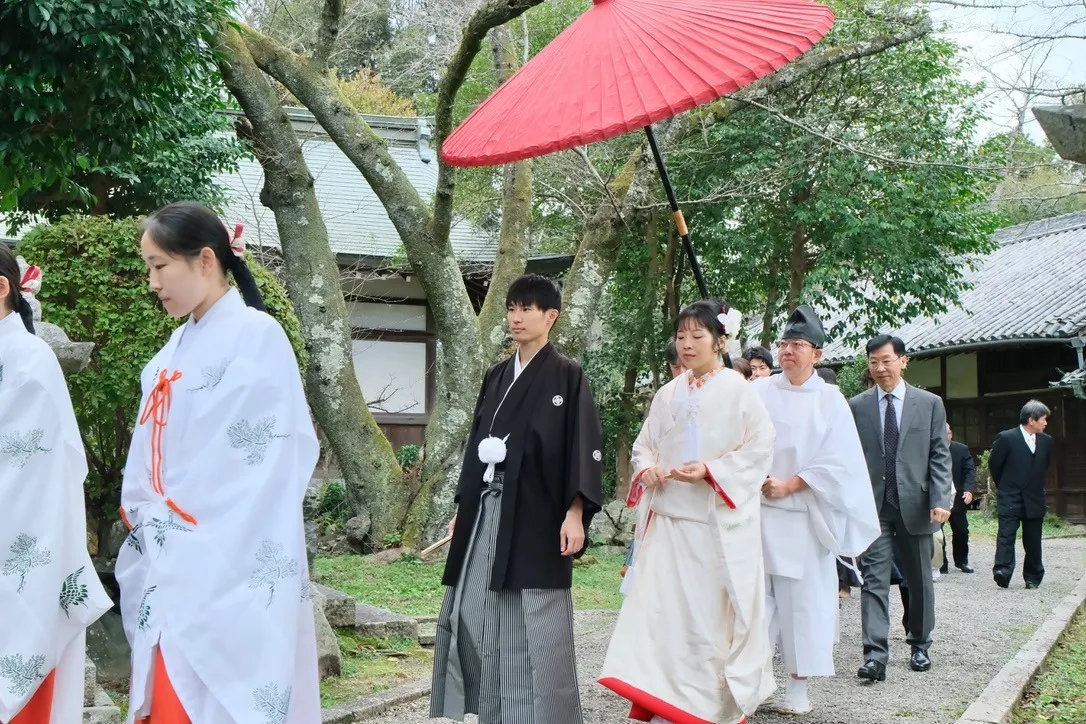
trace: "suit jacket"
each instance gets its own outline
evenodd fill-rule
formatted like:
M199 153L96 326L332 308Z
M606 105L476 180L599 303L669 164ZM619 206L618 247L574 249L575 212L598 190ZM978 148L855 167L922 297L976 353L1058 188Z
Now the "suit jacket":
M1046 512L1045 485L1046 476L1051 457L1053 441L1049 435L1042 433L1036 434L1036 453L1031 452L1024 438L1020 426L999 433L993 444L989 460L989 471L998 490L997 507L999 515L1023 518L1043 518Z
M951 457L953 482L956 490L955 499L955 506L964 505L963 493L968 492L976 496L976 474L974 460L968 447L963 443L951 440L949 445Z
M902 410L896 465L900 511L906 528L913 536L934 533L941 527L930 520L930 510L937 507L950 511L953 505L953 492L950 451L946 431L945 407L938 396L907 384ZM883 449L882 419L880 414L877 387L873 387L849 400L854 416L870 474L876 505L881 516L885 493L885 463Z

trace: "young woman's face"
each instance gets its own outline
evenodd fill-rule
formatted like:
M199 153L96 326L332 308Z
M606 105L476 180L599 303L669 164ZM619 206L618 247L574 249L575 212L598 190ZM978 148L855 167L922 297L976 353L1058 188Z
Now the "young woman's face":
M149 287L162 303L167 313L176 318L184 317L192 313L211 293L216 274L220 274L213 251L206 246L197 257L189 258L169 254L158 246L147 232L140 240L142 256L149 271Z
M707 329L699 325L694 318L686 318L676 334L675 341L680 360L687 370L702 371L712 366L719 359L719 349L712 333Z

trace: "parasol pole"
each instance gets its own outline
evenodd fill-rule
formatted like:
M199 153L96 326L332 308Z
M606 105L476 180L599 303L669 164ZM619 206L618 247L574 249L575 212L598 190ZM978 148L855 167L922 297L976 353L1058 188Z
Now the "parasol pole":
M709 299L709 294L702 273L700 265L695 255L689 235L688 228L669 179L668 174L650 123L644 129L662 181L684 248L689 259L691 268L700 293L703 299Z

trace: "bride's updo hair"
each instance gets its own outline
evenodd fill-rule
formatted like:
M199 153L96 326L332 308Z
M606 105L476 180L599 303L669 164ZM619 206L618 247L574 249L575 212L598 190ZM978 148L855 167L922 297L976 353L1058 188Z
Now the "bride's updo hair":
M731 369L732 365L730 357L724 349L724 344L726 337L725 328L719 317L727 312L728 308L718 301L709 299L696 301L682 309L674 321L674 338L681 329L695 327L699 327L707 330L712 334L714 346L720 350L723 356L725 366Z

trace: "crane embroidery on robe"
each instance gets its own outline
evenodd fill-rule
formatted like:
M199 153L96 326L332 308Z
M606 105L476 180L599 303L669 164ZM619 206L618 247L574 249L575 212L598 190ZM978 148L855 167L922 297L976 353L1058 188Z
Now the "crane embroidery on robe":
M156 590L156 586L152 585L144 591L139 608L138 613L137 625L139 630L145 631L149 629L150 619L152 611L148 601L149 595Z
M11 557L4 562L3 575L12 575L19 574L20 581L17 591L21 593L24 587L27 574L35 568L43 567L51 563L51 552L46 549L40 549L37 545L37 538L24 533L18 535L10 548Z
M194 392L205 390L209 391L215 389L221 382L225 375L230 363L230 359L225 359L215 365L202 368L201 373L203 384L197 387L189 389Z
M88 587L79 580L86 567L80 567L78 570L66 577L61 589L59 601L62 609L67 617L70 618L70 614L69 609L79 605L84 605L89 596Z
M242 419L230 425L227 431L231 447L247 451L246 463L251 466L260 464L264 461L270 441L279 438L285 438L290 436L275 433L276 417L271 415L260 418L254 423L247 419Z
M253 693L255 710L266 718L264 724L284 724L288 714L292 691L289 686L281 694L277 685L273 684L255 689Z
M45 663L45 655L34 655L25 661L21 653L0 658L0 678L6 679L10 682L8 692L16 696L25 696L36 685L43 680L45 675L42 670Z
M262 543L256 557L260 567L252 573L249 587L253 589L260 588L269 588L269 594L267 607L270 607L274 599L275 587L280 581L285 580L297 575L299 568L298 561L286 555L283 544L266 539Z
M137 534L147 528L152 528L154 532L153 539L158 547L160 554L166 550L165 542L168 532L173 531L189 533L192 529L177 522L174 514L170 512L165 520L158 518L152 518L144 523L137 523L130 531L126 543L142 555L143 550Z
M15 468L20 469L26 466L32 457L39 452L47 453L51 450L40 446L45 434L44 429L38 428L23 434L13 432L0 435L0 453L5 454L11 457Z

